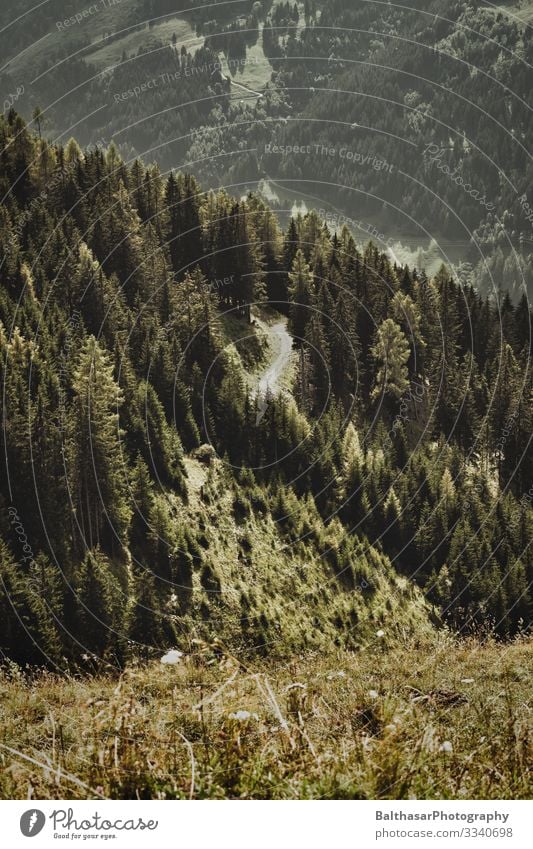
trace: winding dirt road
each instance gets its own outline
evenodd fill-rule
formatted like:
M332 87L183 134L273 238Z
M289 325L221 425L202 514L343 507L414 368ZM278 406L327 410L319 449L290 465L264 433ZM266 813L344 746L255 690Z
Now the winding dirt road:
M263 322L258 322L268 338L270 349L273 357L266 370L259 378L257 385L257 390L260 395L268 394L277 395L283 390L283 379L290 366L293 353L292 337L288 331L286 318L273 324L269 325Z
M251 395L256 404L256 424L259 425L268 408L268 397L277 396L283 391L287 391L290 380L289 373L292 367L294 355L293 346L293 339L288 330L287 318L280 315L278 320L270 324L255 316L254 321L268 341L270 360L263 372L255 376Z

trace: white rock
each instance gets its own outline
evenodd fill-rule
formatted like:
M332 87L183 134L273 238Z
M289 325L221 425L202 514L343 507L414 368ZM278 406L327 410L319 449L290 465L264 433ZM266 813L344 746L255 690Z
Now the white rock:
M181 658L183 657L183 653L177 650L170 650L161 658L160 662L165 665L174 665L180 662Z
M257 714L244 710L240 710L230 714L230 718L240 721L246 721L250 719L258 719Z

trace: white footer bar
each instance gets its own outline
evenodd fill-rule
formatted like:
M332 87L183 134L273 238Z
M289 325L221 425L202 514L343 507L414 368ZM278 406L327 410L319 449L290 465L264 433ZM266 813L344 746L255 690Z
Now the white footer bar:
M481 846L527 849L533 846L532 824L533 801L498 802L440 801L377 802L371 801L93 801L52 802L3 801L0 805L2 828L0 840L4 847L31 846L35 849L72 844L120 847L143 847L201 849L301 849L365 849L369 847L449 847L454 849Z

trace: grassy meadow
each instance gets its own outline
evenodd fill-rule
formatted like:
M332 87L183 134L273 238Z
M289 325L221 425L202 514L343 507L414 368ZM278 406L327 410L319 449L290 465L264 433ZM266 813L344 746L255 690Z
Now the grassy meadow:
M388 647L386 637L360 652L302 656L284 664L244 665L221 647L197 643L174 665L163 665L159 659L109 675L109 669L90 677L66 677L44 672L27 676L16 667L2 669L0 705L0 793L3 798L93 798L422 799L529 798L531 794L533 751L532 705L533 654L531 644L520 638L506 645L469 639L461 642L442 632L439 636Z

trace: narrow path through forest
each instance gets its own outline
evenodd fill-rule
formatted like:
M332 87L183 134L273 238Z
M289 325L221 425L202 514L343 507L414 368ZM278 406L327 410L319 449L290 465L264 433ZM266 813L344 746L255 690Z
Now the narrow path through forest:
M255 375L253 381L253 392L256 397L263 397L268 394L276 396L284 389L288 389L290 378L290 371L294 362L293 339L288 329L288 320L284 315L277 314L275 320L270 323L254 315L254 320L261 334L265 336L268 342L269 354L268 360L262 371Z

